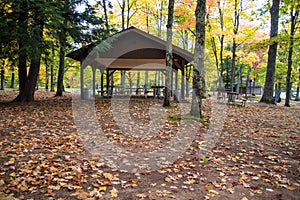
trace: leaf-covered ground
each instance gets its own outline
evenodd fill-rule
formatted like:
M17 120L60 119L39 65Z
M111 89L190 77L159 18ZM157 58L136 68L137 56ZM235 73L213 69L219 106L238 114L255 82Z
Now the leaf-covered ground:
M0 91L0 191L0 199L54 199L61 200L66 199L145 199L155 200L164 199L299 199L300 193L300 138L300 110L298 105L288 108L282 106L268 105L257 103L249 103L244 107L232 106L228 107L217 142L207 158L201 158L197 152L205 139L203 135L208 128L213 116L210 108L211 100L204 100L204 113L207 117L199 122L196 136L190 147L177 159L173 162L158 169L134 173L114 167L110 167L103 159L89 151L79 134L74 120L71 95L67 94L61 98L53 97L54 93L38 91L36 95L36 101L31 103L9 103L18 93L11 91ZM97 120L100 123L107 140L131 152L150 152L164 147L177 135L179 122L176 105L169 110L167 121L162 129L155 135L140 134L134 135L124 134L131 131L131 126L124 126L122 130L117 126L112 113L112 104L109 99L96 101ZM139 100L130 101L130 115L137 127L142 127L149 122L149 107L155 103L161 104L160 100Z

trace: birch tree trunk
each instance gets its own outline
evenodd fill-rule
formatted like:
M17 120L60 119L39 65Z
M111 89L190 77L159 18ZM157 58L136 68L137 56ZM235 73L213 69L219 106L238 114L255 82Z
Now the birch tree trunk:
M169 0L168 12L167 31L167 38L166 57L166 68L165 87L164 101L163 106L165 107L170 106L171 89L171 85L172 67L172 30L173 22L174 4L174 0Z
M205 37L205 24L206 4L206 0L198 0L197 2L197 6L195 11L196 21L196 36L195 45L194 58L193 79L193 93L191 111L191 115L197 117L202 117L202 96L204 89L204 59Z

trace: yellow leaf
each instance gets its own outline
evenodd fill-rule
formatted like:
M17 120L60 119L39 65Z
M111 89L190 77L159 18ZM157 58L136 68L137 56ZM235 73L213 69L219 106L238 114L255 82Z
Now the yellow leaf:
M114 186L113 189L109 192L111 193L111 197L114 198L118 197L118 191Z
M5 166L12 165L15 163L15 158L11 158L10 160L4 163Z
M100 192L105 192L107 190L107 186L100 186L99 189Z
M16 177L16 173L14 172L13 172L9 175L12 177Z

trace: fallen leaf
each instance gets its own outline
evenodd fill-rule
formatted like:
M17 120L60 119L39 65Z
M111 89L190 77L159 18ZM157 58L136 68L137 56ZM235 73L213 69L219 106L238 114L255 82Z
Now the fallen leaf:
M15 158L10 158L10 160L4 163L5 166L12 165L15 163Z
M89 193L86 192L82 190L80 190L75 193L77 193L77 197L80 199L84 200L88 198L89 197Z
M136 194L136 197L141 198L143 199L147 197L147 195L142 193L138 194Z
M112 198L114 198L118 197L118 191L114 186L110 192Z
M118 178L114 175L113 174L104 172L105 173L102 173L103 176L111 181L117 181L120 179Z
M189 180L182 182L185 184L192 184L196 182L194 179L189 179Z
M99 189L100 192L105 192L107 190L107 186L100 186Z
M205 190L210 191L208 190L213 190L214 189L213 185L208 184L206 185L205 186Z

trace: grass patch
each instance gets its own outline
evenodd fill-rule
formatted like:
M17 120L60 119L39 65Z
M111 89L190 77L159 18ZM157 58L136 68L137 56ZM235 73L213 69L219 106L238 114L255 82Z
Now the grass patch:
M205 116L204 118L200 118L192 116L188 114L183 115L179 114L172 114L167 116L167 120L174 122L178 122L182 120L195 121L196 121L200 122L205 121Z

